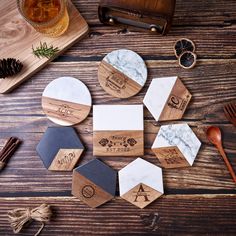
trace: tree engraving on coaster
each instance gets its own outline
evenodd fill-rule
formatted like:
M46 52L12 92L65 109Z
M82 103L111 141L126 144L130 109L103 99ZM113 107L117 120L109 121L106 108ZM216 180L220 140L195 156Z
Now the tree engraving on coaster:
M110 89L119 93L121 93L121 90L126 88L127 79L122 77L117 74L113 74L109 76L106 81L106 87L109 87Z
M134 138L130 138L125 136L119 135L114 135L107 138L102 138L99 142L99 143L102 147L106 147L106 151L109 152L129 152L131 147L134 147L137 143L137 142Z
M184 99L173 94L171 94L169 99L168 104L169 107L177 109L182 111L185 110L186 107L188 103L189 99L190 96L188 95L187 94L186 99Z
M88 199L93 197L95 194L95 189L90 185L85 185L82 189L82 195L83 197Z
M67 164L71 163L74 159L76 157L74 152L72 152L67 154L66 154L61 158L57 160L58 164L60 165Z
M139 198L140 199L143 199L140 201L145 202L150 202L149 197L148 199L149 195L149 191L146 191L143 186L141 183L137 192L132 192L136 195L135 196L134 202L140 202Z

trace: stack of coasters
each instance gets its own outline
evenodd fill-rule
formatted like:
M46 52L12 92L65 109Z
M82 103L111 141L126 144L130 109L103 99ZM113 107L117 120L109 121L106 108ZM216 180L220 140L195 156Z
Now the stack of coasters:
M143 105L94 105L93 108L93 154L99 156L138 156L144 154L144 149L143 132L144 128L143 113Z
M75 131L72 127L49 127L46 131L38 145L37 144L36 150L38 154L42 160L44 165L48 170L55 171L72 171L74 167L78 161L84 149L84 147Z
M192 97L190 93L178 77L164 77L162 78L153 79L145 96L143 102L155 119L157 121L177 120L181 119L190 101L191 97Z
M164 193L163 186L162 169L140 158L139 158L129 164L118 172L119 178L119 182L120 196L127 201L140 208L144 208L145 207L158 198Z
M62 77L52 81L45 89L42 96L42 107L44 112L50 120L59 125L66 126L70 126L75 125L83 121L88 115L90 111L92 101L90 93L87 87L79 80L72 77Z
M143 87L147 79L147 68L142 58L136 53L130 50L122 49L120 50L116 50L108 54L102 61L99 67L98 72L98 79L102 88L108 93L114 97L123 98L127 98L136 95Z
M95 159L88 163L81 166L73 170L72 190L72 194L91 207L95 208L101 205L110 200L114 197L116 192L116 188L117 172L99 160Z
M192 166L199 150L201 145L201 143L192 130L187 124L177 124L173 125L169 125L161 126L157 136L152 146L152 150L160 161L162 167L167 168L174 168Z

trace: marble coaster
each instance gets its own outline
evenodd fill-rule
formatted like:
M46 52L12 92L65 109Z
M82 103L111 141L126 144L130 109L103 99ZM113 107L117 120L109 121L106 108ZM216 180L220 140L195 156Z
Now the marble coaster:
M88 115L90 111L92 102L91 96L89 91L85 84L79 80L72 77L61 77L54 80L48 84L43 93L42 98L42 107L44 112L51 121L57 124L64 126L70 126L75 125L83 121Z
M138 158L132 162L118 172L119 180L119 184L120 196L127 201L136 206L140 208L144 208L145 207L158 198L164 193L163 184L162 169L140 158Z
M152 150L160 161L162 167L167 168L174 168L192 166L199 150L201 145L201 143L190 127L186 124L176 124L172 125L166 125L161 127L155 140L152 146Z
M147 68L142 58L136 53L130 50L122 49L113 51L106 56L105 57L100 64L98 71L98 79L102 87L106 92L115 97L122 98L126 98L131 97L137 94L143 87L147 79Z
M140 156L144 154L144 149L143 132L144 128L143 115L143 105L94 105L93 108L93 154L99 156Z
M187 107L190 101L192 96L188 90L177 76L173 77L166 77L153 79L144 98L143 102L155 119L157 121L161 121L178 120L182 118Z

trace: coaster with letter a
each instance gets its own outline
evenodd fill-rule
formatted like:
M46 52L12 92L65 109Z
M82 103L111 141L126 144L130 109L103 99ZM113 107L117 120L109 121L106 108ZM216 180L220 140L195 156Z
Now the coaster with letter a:
M51 121L57 124L64 126L70 126L75 125L83 121L88 115L90 111L92 101L90 93L87 87L79 80L72 77L61 77L54 80L50 83L48 85L45 89L42 96L42 107L44 112Z
M143 132L144 128L143 115L143 105L94 105L93 108L93 154L99 156L139 156L144 154L144 149Z
M162 169L140 158L138 158L132 162L118 172L120 196L127 201L136 206L140 208L144 208L145 207L154 201L158 198L164 193L163 184Z
M131 97L137 94L143 87L147 79L147 68L142 58L136 53L130 50L122 49L113 51L106 56L105 57L100 64L98 71L98 79L100 84L105 91L111 95L115 97L122 98L126 98Z

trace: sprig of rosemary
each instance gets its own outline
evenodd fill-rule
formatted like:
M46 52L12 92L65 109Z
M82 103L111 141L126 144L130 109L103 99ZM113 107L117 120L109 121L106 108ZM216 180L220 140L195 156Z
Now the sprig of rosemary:
M36 47L36 49L35 49L32 44L32 51L34 52L32 52L36 57L41 58L47 58L49 59L55 55L59 50L59 48L57 47L54 48L52 44L50 47L49 47L46 42L42 43L43 42L40 42L40 46Z

